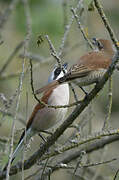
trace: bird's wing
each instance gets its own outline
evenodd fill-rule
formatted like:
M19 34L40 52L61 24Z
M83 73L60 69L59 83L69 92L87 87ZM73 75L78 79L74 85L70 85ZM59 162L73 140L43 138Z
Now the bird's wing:
M58 86L59 84L60 83L56 80L55 80L51 82L45 86L35 91L35 94L39 94L48 90L52 90Z
M102 69L107 69L111 63L112 61L111 57L107 56L103 51L92 51L94 52L89 52L89 53L81 57L78 62L79 66L81 64L85 66L85 67L90 69L91 70L96 70L101 68Z
M69 78L70 79L71 78L72 79L78 77L76 78L81 78L87 76L87 74L91 72L92 70L92 69L85 66L85 65L80 64L76 64L74 65L70 68L69 75L70 73Z
M111 63L112 62L111 58L108 57L103 54L105 53L99 52L89 52L89 53L81 57L77 63L78 64L74 64L69 70L67 74L68 74L67 79L67 81L70 80L77 78L81 78L86 76L91 72L95 70L103 69L107 69Z

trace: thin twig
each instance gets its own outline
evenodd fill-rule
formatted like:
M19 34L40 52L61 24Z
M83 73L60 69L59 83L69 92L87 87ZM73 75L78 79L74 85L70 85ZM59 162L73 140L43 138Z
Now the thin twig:
M18 93L16 103L15 113L12 125L11 134L10 139L11 143L10 144L10 151L8 164L7 169L6 176L6 180L9 180L9 175L11 163L12 159L13 147L14 134L15 130L15 122L17 118L17 114L19 106L20 98L22 87L22 83L24 75L24 62L23 60L22 67L22 71L19 82Z
M67 11L67 7L68 5L67 0L63 0L62 3L63 17L63 26L64 28L67 24L68 20L68 17L67 14L68 16Z
M102 20L105 26L105 27L107 30L109 34L111 39L117 50L118 51L119 51L118 40L116 37L116 36L113 31L113 30L110 25L108 20L105 14L102 6L100 2L98 1L100 0L94 0L94 3L98 11L98 13L99 13Z
M5 110L2 110L0 107L0 113L1 113L6 116L10 116L12 119L14 116L14 114ZM21 116L23 115L18 115L18 117L17 117L20 122L25 125L25 119Z
M0 142L2 143L6 143L10 140L9 139L5 137L1 137L0 135Z
M88 143L92 141L100 139L106 136L108 136L119 135L119 131L118 129L116 130L110 130L109 132L109 130L92 134L82 138L82 139L79 140L81 141L76 140L75 143L70 144L72 145L63 146L57 149L57 152L56 150L48 155L45 156L45 158L49 158L48 157L50 158L54 156L64 152L80 146L84 144ZM42 160L44 160L43 158Z
M111 65L103 77L93 90L90 92L80 105L76 107L69 117L64 121L62 125L58 128L56 130L51 136L47 138L47 142L41 145L39 150L32 155L29 159L30 160L26 160L24 164L24 169L27 169L34 165L38 158L41 158L42 156L50 146L54 144L54 143L58 138L73 122L76 118L87 106L91 101L103 87L106 82L111 75L114 70L115 66L118 61L118 52L114 57ZM18 164L12 169L10 174L16 173L18 170L18 168L20 172L21 168L21 163ZM0 175L0 178L3 177L5 172L2 172L4 173ZM118 130L117 133L118 135Z
M25 178L24 180L28 180L32 178L32 180L34 176L39 173L40 169L37 169L35 172Z
M76 168L86 168L93 167L106 164L112 163L113 161L117 161L119 158L115 158L105 161L103 161L95 163L89 163L84 165L80 165ZM66 164L65 164L59 163L61 164L57 164L56 167L65 169L74 169L75 171L75 166L69 166ZM51 169L55 168L55 166L49 166L51 165L47 166L51 168Z
M67 0L63 0L62 5L63 12L64 26L64 35L62 39L62 43L61 43L58 54L59 58L62 54L63 52L63 50L65 47L66 44L68 47L68 42L67 44L65 43L66 39L67 35L66 37L67 27L68 18L67 13ZM74 98L76 101L77 102L78 101L78 97L77 96L74 88L72 84L70 82L69 85L73 93L74 97ZM81 5L81 2L80 3Z
M27 50L29 46L30 41L32 32L31 21L31 17L29 5L28 0L22 0L24 8L24 10L26 18L26 33L25 42L24 51L24 55L26 55L27 51ZM26 138L26 128L25 126L25 131L24 146L24 150L22 156L22 180L24 180L24 164L25 152ZM27 114L28 106L28 94L26 93L27 98L26 109L26 118L27 120L27 116L28 112ZM24 59L25 61L25 58Z
M42 172L41 176L41 180L43 180L44 173L48 163L49 158L47 158L44 166Z
M105 119L103 127L103 130L106 129L110 128L109 127L109 123L110 125L109 121L111 116L112 106L112 77L110 77L109 80L109 86L108 99L109 103L108 101L108 108L107 117Z
M56 51L51 41L52 40L50 40L48 35L45 35L45 37L47 40L51 51L51 55L56 59L59 66L63 71L64 73L65 71L63 69L61 62L61 60Z
M4 65L3 66L0 71L0 76L1 76L11 62L12 61L14 57L23 46L24 45L24 41L21 42L16 46L14 50L8 58Z
M30 52L26 52L26 55L23 54L25 53L22 53L18 56L21 58L27 58L33 60L31 61L35 61L39 63L45 63L52 62L50 61L54 59L51 57L44 57L38 54L35 54Z
M38 151L36 152L35 153L35 159L34 156L31 156L29 159L29 161L25 161L25 165L24 167L25 169L29 168L35 163L38 158L42 158L41 157L52 144L54 144L54 143L58 138L65 130L68 126L70 126L75 119L85 108L89 103L97 94L102 88L108 79L111 75L115 68L115 66L118 60L119 54L118 54L119 52L117 52L117 53L112 60L113 60L111 65L107 71L102 79L96 86L89 94L85 100L84 98L84 101L79 105L81 106L76 107L74 111L73 112L60 127L61 128L58 128L52 136L48 137L48 139L46 143L42 145ZM18 167L17 169L13 168L14 172L17 172ZM19 163L19 168L20 170L21 166ZM4 176L4 172L1 176L3 177ZM12 170L11 168L11 172L12 174Z
M83 156L86 154L85 151L82 151L77 163L75 167L74 166L74 170L73 174L75 175L76 172L79 167L81 167L81 164L80 166Z
M12 0L9 5L5 10L1 17L0 18L0 30L1 30L7 21L10 16L10 15L13 11L13 8L14 10L19 0Z
M91 42L88 38L85 32L83 27L80 22L79 19L78 15L76 13L74 8L71 9L71 10L75 18L78 25L78 27L80 30L84 38L87 42L89 46L91 49L95 49Z
M87 153L91 153L92 151L99 150L99 149L104 147L106 145L119 140L119 135L117 136L109 136L107 139L107 137L103 139L99 139L99 141L93 142L87 145L87 144L80 149L81 150L75 151L75 149L71 155L71 153L67 156L64 157L64 159L57 163L59 164L61 163L66 164L78 158L79 157L81 152L84 151ZM15 165L14 168L12 166L11 171L11 175L14 174L15 174L19 171L15 170L17 168L18 170L18 163L16 167ZM0 173L0 179L4 179L2 177L6 176L5 175L5 173L1 172ZM59 168L55 167L52 170L53 173L55 171ZM47 155L45 159L45 157L41 159L41 161L46 159L48 158Z
M1 76L0 77L0 81L8 80L14 78L16 78L20 76L20 72L15 72L17 73L5 74ZM24 74L28 72L27 69L24 73Z
M45 108L45 106L49 108L55 108L53 109L61 108L65 108L69 107L76 106L82 102L80 101L79 101L66 105L52 106L45 103L39 99L37 97L35 93L35 92L33 84L33 72L32 68L33 70L32 60L28 61L30 62L30 66L31 80L31 86L33 95L37 102L44 106Z
M119 173L119 168L116 172L114 177L113 180L117 180L116 179Z
M72 161L73 161L79 157L80 157L80 155L82 152L83 151L87 152L85 153L88 154L94 151L101 149L105 147L105 145L112 143L112 142L117 141L119 140L119 136L113 136L106 138L98 140L100 141L93 142L87 145L87 144L81 148L80 147L78 151L76 150L74 150L66 156L64 156L64 158L58 162L57 162L56 166L53 167L51 173L52 173L60 168L57 167L57 165L62 163L63 164L67 164L71 162Z
M72 15L70 20L68 24L65 26L65 30L64 35L62 39L62 42L59 48L58 55L60 57L61 57L64 50L65 43L66 41L70 30L74 20L74 16ZM76 13L80 8L82 10L83 9L82 0L81 0L79 1L78 2L78 3L75 9Z
M106 145L101 151L101 153L100 162L104 161L102 160L105 159L106 154L107 156L107 151L108 147ZM100 166L95 173L92 179L92 180L96 180L97 178L101 172L102 168Z
M33 64L32 66L32 60L30 59L29 63L30 61L30 66L31 80L31 84L32 92L34 96L34 97L37 101L38 103L44 106L47 106L47 104L46 104L37 98L37 96L36 96L33 84L33 70L32 72L33 66L32 68Z

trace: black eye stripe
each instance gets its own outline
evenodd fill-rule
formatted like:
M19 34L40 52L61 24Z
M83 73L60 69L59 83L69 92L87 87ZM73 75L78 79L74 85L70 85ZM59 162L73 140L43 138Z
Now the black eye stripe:
M55 69L54 74L54 79L56 79L61 72L61 68L59 67Z
M103 49L103 47L102 43L98 41L98 45L99 49Z

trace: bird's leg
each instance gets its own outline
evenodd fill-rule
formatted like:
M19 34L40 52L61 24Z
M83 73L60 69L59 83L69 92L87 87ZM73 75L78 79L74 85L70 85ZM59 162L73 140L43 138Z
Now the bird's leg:
M40 132L39 135L44 142L46 142L46 140L41 134Z
M44 130L40 132L47 134L52 135L53 133L46 130Z
M45 138L40 134L42 133L39 133L39 135L44 142L45 144L47 142ZM47 148L46 153L49 153L49 149L48 150Z
M80 86L78 87L82 90L86 97L88 94L82 86Z

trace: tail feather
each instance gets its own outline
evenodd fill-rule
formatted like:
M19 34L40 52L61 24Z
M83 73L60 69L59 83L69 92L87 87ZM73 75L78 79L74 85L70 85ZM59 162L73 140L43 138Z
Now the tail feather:
M27 144L29 140L34 134L36 133L32 131L30 127L26 132L25 134L25 130L22 134L20 140L18 143L18 144L14 152L13 153L11 163L12 164L18 154L22 151L24 146L23 147L24 143L25 137L26 139ZM7 170L6 169L8 165L8 163L7 163L4 168L3 170Z
M59 84L58 80L54 80L54 81L43 87L35 91L35 94L39 94L50 89L52 89L56 88Z

